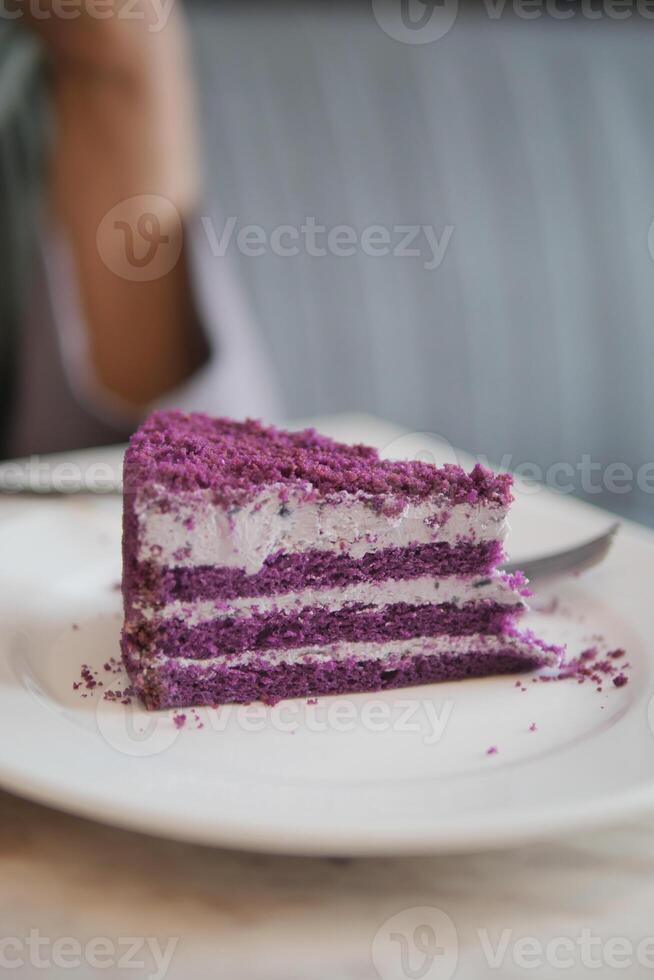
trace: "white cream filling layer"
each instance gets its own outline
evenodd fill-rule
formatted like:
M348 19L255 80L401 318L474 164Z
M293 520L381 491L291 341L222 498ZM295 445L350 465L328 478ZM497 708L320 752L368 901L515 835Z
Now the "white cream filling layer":
M345 660L351 658L362 660L388 659L393 661L403 656L434 655L445 653L459 654L482 653L492 654L508 648L511 653L528 657L534 657L534 648L530 643L519 638L476 634L464 636L453 636L423 637L411 640L401 640L382 642L338 643L322 646L311 646L286 650L247 652L226 657L217 657L199 661L191 658L170 658L160 653L153 662L153 666L168 664L171 659L183 666L195 665L210 671L212 667L219 665L236 667L253 663L258 666L263 663L272 665L285 664L305 664ZM556 662L556 655L549 656L539 650L538 657Z
M316 605L334 611L353 603L379 608L394 603L406 603L412 605L451 603L459 605L484 599L506 604L524 604L522 598L500 576L476 579L480 584L475 587L472 580L462 580L454 576L440 579L426 576L414 579L355 583L346 587L314 589L254 598L239 598L232 600L197 600L189 602L176 601L159 610L144 607L139 611L144 619L160 622L180 617L190 626L236 615L240 617L260 613L285 613Z
M316 550L349 555L356 559L385 548L440 542L455 544L463 540L479 543L504 539L507 529L505 506L481 504L444 504L442 498L407 503L399 513L389 516L378 513L371 505L371 497L361 494L341 494L337 502L302 501L298 494L288 496L288 487L270 486L241 508L225 509L214 504L210 490L178 494L172 501L173 509L163 513L153 507L147 496L137 495L135 510L139 526L139 559L165 566L192 567L213 565L242 568L250 575L259 571L267 557L280 551L287 554Z

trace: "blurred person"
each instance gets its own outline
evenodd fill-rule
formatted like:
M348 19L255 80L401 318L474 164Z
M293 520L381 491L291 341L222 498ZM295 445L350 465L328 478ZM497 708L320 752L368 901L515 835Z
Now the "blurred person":
M94 4L79 3L75 18L63 17L56 0L35 5L25 1L5 10L4 56L0 70L6 106L3 122L5 199L12 203L12 178L24 182L28 208L14 222L33 221L32 240L23 228L21 283L14 310L2 316L5 451L10 454L49 451L126 437L146 409L158 403L221 412L271 415L277 408L272 384L258 366L260 351L249 335L248 317L232 282L220 283L211 272L204 276L192 257L193 224L200 196L194 97L185 30L179 6L174 6L161 29L153 30L155 12L150 2L118 2L108 17L93 16ZM29 96L52 126L39 160L34 144L45 131L24 113ZM21 172L21 160L32 150L27 175ZM43 60L39 59L28 34L40 41ZM11 263L15 234L3 251ZM15 338L8 342L13 311ZM29 75L30 64L43 89Z
M75 231L53 183L57 144L47 156L51 207L57 211L39 236L46 267L61 270L30 292L49 299L52 314L23 319L19 334L36 322L42 336L67 334L71 323L88 339L88 356L74 355L79 346L62 341L63 361L58 399L42 402L39 424L24 425L38 400L30 393L14 402L12 452L120 438L153 400L233 414L273 415L281 410L273 389L278 379L285 413L296 417L359 409L391 418L415 431L427 431L512 469L517 466L624 514L654 523L652 441L654 338L654 216L651 24L637 10L618 22L601 2L520 5L520 0L426 4L373 0L328 5L312 2L249 4L188 0L185 7L198 107L196 137L188 137L191 110L145 112L144 140L154 151L150 170L107 168L115 189L105 195L86 231L87 252L113 302L130 304L130 284L97 259L96 230L118 200L149 193L170 200L183 220L183 248L173 274L146 296L170 315L159 342L157 320L150 319L125 376L124 338L105 362L110 320L92 320L101 292L85 267L64 276L60 267L75 256ZM187 105L188 79L172 30L162 48L179 68L165 72L174 93L151 104ZM169 236L165 206L144 229L139 248ZM161 363L138 392L143 362L157 357L162 344ZM58 286L65 282L78 294L73 316ZM129 151L113 131L114 159ZM61 107L51 84L54 132ZM197 180L192 148L196 139L201 163ZM89 124L72 124L81 142ZM68 405L68 417L46 406ZM98 193L86 174L86 193ZM183 173L183 192L172 176ZM620 465L632 474L620 482Z

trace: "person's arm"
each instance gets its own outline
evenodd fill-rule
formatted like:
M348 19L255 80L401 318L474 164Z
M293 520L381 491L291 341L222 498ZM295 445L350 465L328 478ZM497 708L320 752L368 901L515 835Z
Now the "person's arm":
M187 276L182 223L195 204L197 187L193 109L182 24L175 6L165 26L153 21L153 4L145 3L139 8L130 3L130 17L121 18L116 3L113 16L105 20L86 15L69 21L53 15L33 23L49 53L56 130L49 172L49 199L54 217L67 235L72 252L86 328L91 365L99 384L132 408L146 405L189 378L204 357L203 339L194 316Z

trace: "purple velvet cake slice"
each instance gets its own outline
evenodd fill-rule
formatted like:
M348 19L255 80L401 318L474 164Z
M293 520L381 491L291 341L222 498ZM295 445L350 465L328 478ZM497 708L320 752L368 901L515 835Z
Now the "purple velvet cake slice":
M133 685L149 709L361 691L531 669L558 661L559 651L518 630L515 623L524 610L524 578L504 575L496 569L502 560L511 478L477 466L468 474L458 467L382 460L371 447L343 445L309 430L289 433L251 421L241 422L176 412L156 412L133 436L124 461L123 589L125 621L122 637L123 658Z

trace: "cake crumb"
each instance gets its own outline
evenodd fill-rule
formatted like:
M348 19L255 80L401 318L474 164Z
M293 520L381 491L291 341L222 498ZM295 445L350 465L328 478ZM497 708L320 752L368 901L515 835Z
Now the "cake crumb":
M486 755L489 756L493 756L498 754L498 750L497 746L490 746L486 751Z
M187 717L185 713L181 713L173 715L173 721L177 729L180 730L183 728L186 723Z
M135 694L133 688L128 687L123 690L115 689L117 690L107 689L103 695L103 700L111 702L119 702L124 705L130 705Z
M311 706L319 704L318 703L318 699L316 698L309 698L306 702L307 705L311 705Z
M617 648L606 653L600 653L598 647L594 645L583 650L577 657L561 663L558 674L554 676L540 675L541 681L573 679L580 685L588 681L593 683L598 693L603 693L603 685L605 681L611 680L614 686L619 688L629 682L626 672L630 665L627 661L619 666L614 661L621 658L626 654L623 649Z
M85 687L89 690L94 689L98 684L96 678L98 673L93 671L89 665L82 664L81 669L81 677Z
M535 722L532 722L529 726L529 732L536 732L537 730L537 726Z

